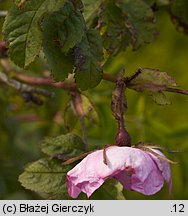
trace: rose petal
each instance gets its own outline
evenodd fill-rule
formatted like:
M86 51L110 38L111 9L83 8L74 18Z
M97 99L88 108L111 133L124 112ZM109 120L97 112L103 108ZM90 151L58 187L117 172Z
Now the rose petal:
M172 188L172 180L171 173L170 164L168 162L156 157L156 156L151 153L149 153L152 158L156 163L158 167L167 183L169 183L169 193L171 192ZM159 150L153 149L151 150L158 154L164 157L166 156L161 152Z
M147 195L153 194L159 191L163 185L164 180L167 176L168 170L164 171L164 175L161 171L162 167L159 167L159 162L156 162L156 158L145 152L139 149L128 147L122 147L112 146L106 149L106 154L107 166L103 161L103 150L99 150L92 153L87 156L78 164L71 170L67 174L68 193L74 198L78 196L81 191L87 194L88 197L97 189L102 185L107 178L114 178L121 182L123 186L127 189L137 191Z

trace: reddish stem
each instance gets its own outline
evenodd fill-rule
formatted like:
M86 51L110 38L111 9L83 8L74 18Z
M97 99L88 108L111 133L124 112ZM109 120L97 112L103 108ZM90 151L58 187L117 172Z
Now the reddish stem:
M76 84L76 83L57 82L54 82L52 78L39 77L35 77L26 75L20 73L16 73L12 76L15 78L19 80L20 81L26 82L26 83L34 85L44 85L51 86L59 88L63 88L67 90L75 90L77 89Z

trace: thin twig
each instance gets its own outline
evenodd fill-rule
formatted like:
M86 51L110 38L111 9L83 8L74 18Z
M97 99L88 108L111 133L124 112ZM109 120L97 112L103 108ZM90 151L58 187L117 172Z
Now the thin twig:
M183 90L175 88L168 88L164 91L175 93L181 94L188 95L188 90Z
M50 97L54 94L53 93L43 89L33 87L26 84L20 82L11 78L6 74L0 71L0 80L1 80L9 86L10 86L21 92L29 92L43 95L44 96Z
M8 71L14 72L16 73L12 74L12 77L22 82L33 85L43 85L52 86L58 88L62 88L69 91L75 91L78 89L76 84L75 82L69 83L67 81L59 82L54 82L54 80L52 78L40 77L29 76L16 71L14 69L7 65L7 62L4 60L0 60L0 62L4 68L5 70L8 66ZM104 80L115 83L117 82L117 76L111 74L105 73L103 73L103 80ZM169 92L181 94L188 95L188 90L184 90L175 88L169 88L169 87L164 90L164 91ZM136 77L139 73L140 72L136 73L132 76L124 79L125 83L126 83L126 87L131 89L131 87L129 85L129 83L134 79L135 75Z
M69 91L69 90L72 91L77 90L77 88L76 83L72 82L71 83L69 82L64 81L62 82L55 82L52 78L48 77L38 77L26 75L22 73L17 71L11 66L7 60L8 59L0 59L0 63L5 71L6 72L11 74L11 77L19 81L24 82L31 85L41 85L52 86L58 88L62 88Z
M147 148L160 150L165 151L169 153L183 153L188 152L188 150L186 149L182 150L184 149L177 149L175 150L169 149L158 144L152 143L148 143L140 142L131 147L138 148L141 146L141 147L145 147Z
M172 164L178 164L178 162L173 161L169 159L162 155L161 155L149 148L141 146L136 147L144 151L152 154L158 158L163 160L164 161L165 161Z
M73 91L77 89L77 87L76 83L67 83L66 81L62 82L54 82L53 79L49 78L41 77L36 77L30 76L23 74L19 73L15 73L14 75L13 73L13 77L23 82L25 82L29 84L36 85L45 85L52 86L58 88L62 88L66 90L71 90ZM183 90L175 88L168 88L165 90L163 91L169 92L181 94L188 95L188 90ZM116 77L106 73L104 73L103 76L103 80L109 81L115 83ZM128 85L127 88L129 88L131 89Z
M60 82L54 82L52 78L38 77L29 76L24 74L18 73L16 73L12 75L14 78L23 82L33 85L43 85L52 86L58 88L62 88L66 90L70 90L72 91L77 90L77 88L76 83L67 83L66 81Z
M70 93L73 104L76 112L79 118L82 130L83 140L83 141L85 145L85 149L86 151L88 147L87 144L87 131L85 123L85 115L83 107L83 103L80 92L79 91L75 91Z
M116 83L117 81L117 76L106 73L103 73L103 80L104 80Z
M36 77L25 75L20 73L16 73L12 76L20 81L30 84L35 85L43 85L52 86L58 88L62 88L66 90L70 90L73 91L77 89L77 87L76 83L68 83L64 81L62 82L54 82L53 79L49 78L41 77ZM170 92L180 94L188 95L188 90L184 90L175 88L168 88L165 90L163 91ZM103 80L109 81L115 83L115 76L108 75L107 73L104 73ZM128 84L127 88L129 88L131 89Z
M80 122L82 130L82 135L83 141L85 145L85 150L87 150L87 139L88 141L87 136L87 131L85 121L85 117L83 116L81 117L80 118Z
M89 152L83 153L83 154L70 159L69 159L62 163L62 165L68 165L73 163L84 158L85 157L89 154L95 151L91 151Z
M25 82L29 84L38 85L44 85L53 86L58 88L62 88L66 90L72 90L72 91L77 89L77 87L76 83L67 83L66 81L60 82L54 82L52 78L38 77L29 76L21 73L16 72L18 73L13 74L12 76L17 79L21 81ZM103 75L103 79L107 81L113 82L115 83L117 79L116 77L110 74L104 73Z

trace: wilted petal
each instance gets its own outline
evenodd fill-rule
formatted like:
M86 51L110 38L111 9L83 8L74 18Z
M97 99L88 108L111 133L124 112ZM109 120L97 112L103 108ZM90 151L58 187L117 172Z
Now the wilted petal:
M156 163L159 169L162 173L163 178L165 179L168 184L169 182L169 192L171 192L172 188L172 180L171 173L170 164L166 161L159 158L158 158L151 153L149 153L152 158ZM151 150L158 154L164 157L166 156L161 152L159 150L153 149Z
M164 177L162 173L163 172L156 162L158 158L154 158L150 154L143 151L139 149L128 147L122 147L112 146L106 149L106 154L107 166L103 161L103 150L99 150L92 153L87 156L78 164L71 170L67 174L68 193L74 198L78 196L81 191L87 194L88 197L97 189L102 185L107 178L114 178L121 182L123 186L127 189L137 191L148 195L153 194L159 191L163 185L164 181Z
M72 181L68 175L67 177L68 191L69 195L73 198L77 198L81 191L81 189L75 185L73 185Z
M163 176L162 176L160 171L153 160L152 160L148 154L148 153L142 151L138 149L133 149L137 151L133 151L131 156L130 157L132 160L125 169L125 170L121 172L114 176L117 180L119 180L126 189L129 190L137 191L146 195L150 195L154 194L159 191L162 187L164 182Z

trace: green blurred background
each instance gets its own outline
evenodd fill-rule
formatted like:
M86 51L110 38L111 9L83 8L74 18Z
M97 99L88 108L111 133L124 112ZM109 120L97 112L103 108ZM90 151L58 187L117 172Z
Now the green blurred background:
M46 136L56 136L65 133L64 125L62 120L65 107L68 100L67 94L64 90L51 87L47 88L56 93L52 99L46 101L43 106L39 106L29 103L25 103L18 93L7 87L1 83L0 92L0 199L38 199L42 198L35 193L23 189L18 181L18 177L27 163L35 160L41 157L39 145L42 139ZM128 111L125 117L127 128L132 138L132 144L142 141L157 143L169 149L188 149L188 97L181 95L170 93L166 94L173 104L167 106L160 106L155 104L150 97L132 90L127 90ZM160 11L157 15L157 23L159 35L153 43L142 48L135 52L128 48L126 52L120 54L107 64L105 70L109 73L117 73L121 68L125 68L127 75L131 75L138 67L147 67L159 69L167 72L177 81L179 88L188 89L188 38L181 33L177 32L168 15L166 12ZM102 81L100 85L96 88L85 92L95 106L100 118L100 124L97 126L87 121L88 139L89 145L104 145L114 143L115 135L117 131L117 126L111 114L110 107L112 89L115 88L113 84ZM145 196L135 192L124 191L125 199L188 199L188 153L181 153L167 154L170 159L180 162L176 165L172 165L173 190L171 195L168 194L168 189L166 185L158 194L151 196ZM31 67L28 74L38 75L43 68L41 60L39 58ZM0 10L4 10L8 9L12 1L4 1L4 3L0 3ZM77 123L72 131L81 136L80 125ZM0 30L4 19L0 18ZM60 120L54 117L58 111ZM0 33L0 39L2 39L1 31Z

